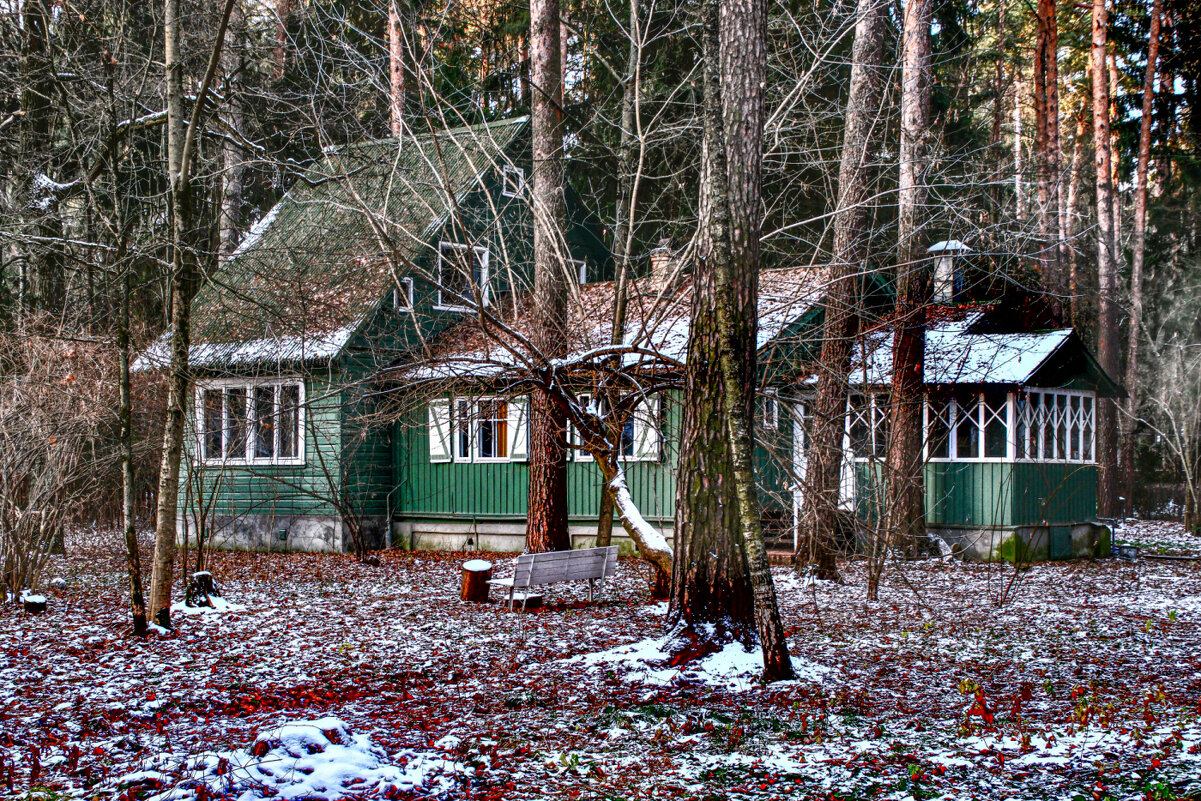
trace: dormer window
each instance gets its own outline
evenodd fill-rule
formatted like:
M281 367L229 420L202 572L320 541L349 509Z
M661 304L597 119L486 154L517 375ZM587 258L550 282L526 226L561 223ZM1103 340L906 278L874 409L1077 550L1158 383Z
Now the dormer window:
M392 310L400 312L409 312L413 310L414 295L413 292L413 279L410 277L406 277L399 280L399 286L393 286L391 299L392 305Z
M440 242L439 247L438 272L438 309L465 312L474 310L477 305L487 306L489 302L488 276L489 272L489 251L485 248L446 242Z
M502 168L502 195L506 197L520 197L524 187L524 169L515 166L507 165Z

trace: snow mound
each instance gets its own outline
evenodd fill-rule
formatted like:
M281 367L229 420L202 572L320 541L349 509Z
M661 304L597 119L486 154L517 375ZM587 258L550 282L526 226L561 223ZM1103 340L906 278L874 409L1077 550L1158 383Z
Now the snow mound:
M762 653L757 647L747 650L740 642L734 641L704 658L676 666L670 664L672 654L665 649L673 638L667 637L646 639L600 652L572 657L568 662L580 662L589 667L608 665L624 669L626 678L652 685L668 685L679 680L698 681L708 685L739 689L745 689L757 683L763 671ZM794 656L791 661L797 681L821 682L831 668Z
M331 801L348 796L381 795L392 798L400 792L419 791L433 795L445 794L457 786L462 777L470 775L474 770L435 752L400 751L391 759L365 734L356 734L339 718L329 717L291 723L260 733L250 748L224 752L204 752L193 756L163 755L146 760L141 769L118 779L117 788L121 790L137 785L158 791L145 797L143 801L184 801L188 799L219 797L248 801L270 798L288 801Z
M184 600L171 605L171 612L186 615L198 615L245 611L246 607L241 604L230 602L219 596L212 595L208 596L211 606L190 606Z

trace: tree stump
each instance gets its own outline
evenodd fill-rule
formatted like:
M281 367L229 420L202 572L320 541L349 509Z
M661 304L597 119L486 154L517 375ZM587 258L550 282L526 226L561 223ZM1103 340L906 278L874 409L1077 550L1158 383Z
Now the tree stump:
M22 598L24 612L31 614L40 614L45 612L47 608L47 603L45 597L40 595L27 595Z
M488 603L490 586L487 582L492 578L492 564L484 560L474 559L465 562L462 566L461 600L479 603Z

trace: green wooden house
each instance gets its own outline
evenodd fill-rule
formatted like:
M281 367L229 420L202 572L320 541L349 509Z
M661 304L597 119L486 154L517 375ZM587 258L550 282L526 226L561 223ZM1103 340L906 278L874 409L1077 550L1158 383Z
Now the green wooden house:
M528 484L526 402L510 380L514 346L489 328L488 317L521 334L529 319L532 224L525 181L530 172L528 125L519 119L348 146L327 153L250 232L243 244L210 275L195 302L191 361L196 377L178 523L179 539L221 547L345 551L353 546L504 550L523 547ZM994 304L956 305L945 291L946 313L932 318L927 347L927 504L930 529L964 553L984 558L1056 557L1091 552L1096 539L1095 398L1118 391L1071 330L1011 330ZM764 384L759 401L757 465L767 529L782 543L791 542L805 493L807 407L825 276L819 268L766 270L761 281L759 341ZM621 455L633 497L647 520L669 537L675 510L675 467L679 426L678 389L646 396L623 432ZM883 439L880 423L889 366L888 329L865 330L845 436L844 507L870 521ZM566 351L581 354L610 342L611 262L600 237L571 195L563 261L573 278ZM660 252L632 288L624 340L679 366L687 352L690 287L668 253ZM569 509L573 542L586 546L595 534L601 487L599 469L577 449L569 462ZM138 360L142 370L166 363L165 339ZM943 284L956 281L952 262L939 259ZM874 312L886 317L886 292L875 292Z

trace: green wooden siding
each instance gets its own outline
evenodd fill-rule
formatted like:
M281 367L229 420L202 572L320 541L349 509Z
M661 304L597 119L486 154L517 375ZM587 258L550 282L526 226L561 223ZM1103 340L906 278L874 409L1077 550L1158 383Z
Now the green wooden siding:
M1093 465L1016 462L932 462L926 466L926 503L928 523L933 526L960 527L998 526L1004 527L1087 522L1096 518L1097 468Z
M431 463L429 459L428 422L426 406L421 405L397 423L393 433L393 462L397 484L391 499L393 516L414 519L443 519L516 520L525 519L528 499L528 464L523 462ZM678 405L664 403L664 449L659 461L624 461L630 492L647 520L666 522L674 518L676 456L674 431L678 430ZM602 479L598 468L591 461L574 460L568 466L569 517L575 521L596 520Z

